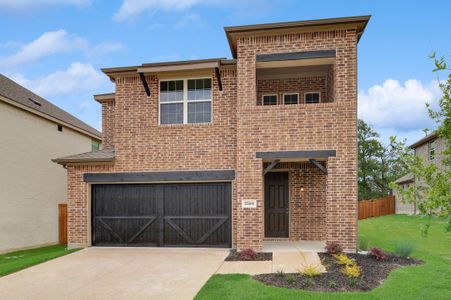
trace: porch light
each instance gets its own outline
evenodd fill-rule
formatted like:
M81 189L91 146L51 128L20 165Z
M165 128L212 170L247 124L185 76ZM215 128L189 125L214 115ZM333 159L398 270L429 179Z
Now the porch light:
M304 191L304 187L300 187L302 188L300 189L302 193Z

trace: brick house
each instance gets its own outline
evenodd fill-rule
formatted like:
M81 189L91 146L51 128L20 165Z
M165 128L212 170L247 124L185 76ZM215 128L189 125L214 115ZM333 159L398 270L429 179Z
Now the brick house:
M433 132L409 146L414 151L415 155L419 156L423 161L431 164L435 164L438 168L441 168L443 164L443 152L446 148L446 142L444 138L439 136ZM403 202L402 197L396 188L393 192L396 200L395 206L397 214L415 214L418 212L415 203L407 203ZM415 181L415 177L411 174L407 174L394 181L399 187L399 189L404 189L410 186L413 186L419 183Z
M348 251L356 251L357 222L357 45L370 16L341 18L233 27L225 28L233 59L223 58L148 64L126 67L108 68L102 70L116 85L115 93L93 96L102 106L103 150L60 158L54 161L67 167L69 204L68 215L68 237L70 246L123 245L229 247L261 249L265 241L338 241Z

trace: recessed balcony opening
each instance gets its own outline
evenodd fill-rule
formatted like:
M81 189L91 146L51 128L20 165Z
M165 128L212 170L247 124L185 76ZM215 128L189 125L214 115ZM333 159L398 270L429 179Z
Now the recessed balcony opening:
M256 77L257 81L256 85L257 105L282 105L305 104L330 103L335 101L334 88L335 51L325 51L301 52L261 55L257 55L256 64Z

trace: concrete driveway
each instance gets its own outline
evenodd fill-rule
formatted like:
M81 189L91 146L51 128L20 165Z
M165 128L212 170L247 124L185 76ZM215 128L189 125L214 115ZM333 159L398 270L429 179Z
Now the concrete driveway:
M192 299L212 274L216 272L229 252L224 249L153 248L102 248L92 247L44 263L0 278L0 299L145 299Z

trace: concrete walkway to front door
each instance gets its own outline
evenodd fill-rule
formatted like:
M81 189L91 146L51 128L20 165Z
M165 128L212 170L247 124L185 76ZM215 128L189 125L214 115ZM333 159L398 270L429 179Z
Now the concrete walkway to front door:
M273 251L273 261L228 261L224 262L217 272L219 274L227 274L240 273L252 275L260 274L273 273L281 271L285 273L297 273L304 270L308 267L312 267L321 272L326 272L325 268L322 264L317 252L291 251L285 249L282 251Z
M223 262L229 251L225 249L160 248L109 248L91 247L63 257L58 258L0 278L0 299L105 299L192 299L212 274L216 272Z

